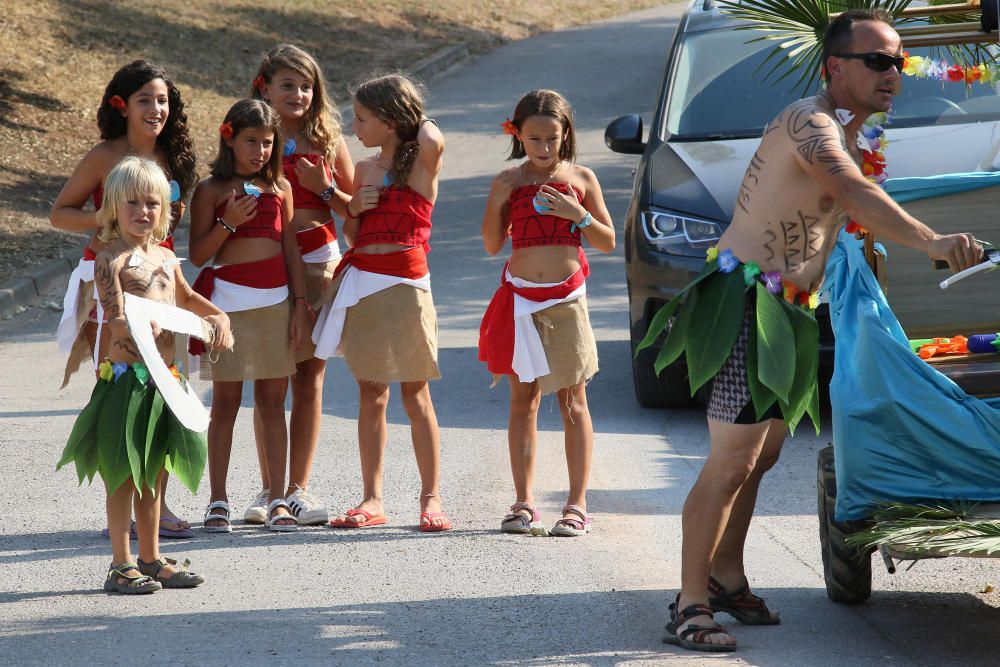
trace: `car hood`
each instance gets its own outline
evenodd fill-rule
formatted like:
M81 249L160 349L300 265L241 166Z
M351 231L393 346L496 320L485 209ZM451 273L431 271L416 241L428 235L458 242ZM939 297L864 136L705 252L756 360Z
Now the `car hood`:
M659 146L651 156L650 173L651 203L657 207L723 222L731 221L738 189L747 165L760 142L760 138L693 142L667 142ZM975 171L995 171L1000 169L1000 121L981 123L889 129L886 135L889 143L885 152L888 174L892 177L927 176L946 173L959 173Z

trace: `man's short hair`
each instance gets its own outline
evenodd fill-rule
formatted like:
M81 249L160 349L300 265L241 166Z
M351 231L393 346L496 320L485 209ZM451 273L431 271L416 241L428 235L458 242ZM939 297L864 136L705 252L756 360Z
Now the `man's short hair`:
M892 26L892 16L887 12L881 9L853 9L842 13L828 24L823 36L822 63L824 80L829 81L829 73L826 68L828 58L837 53L844 53L850 48L855 24L862 21L879 21Z

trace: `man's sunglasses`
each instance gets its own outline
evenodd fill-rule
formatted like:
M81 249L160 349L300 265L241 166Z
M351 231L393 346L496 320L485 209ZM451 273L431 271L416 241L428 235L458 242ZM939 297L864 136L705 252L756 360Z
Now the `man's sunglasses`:
M862 60L865 66L877 72L884 72L895 66L900 73L904 66L905 58L901 56L894 56L883 53L875 52L868 53L846 53L832 54L836 57L847 59L853 59Z

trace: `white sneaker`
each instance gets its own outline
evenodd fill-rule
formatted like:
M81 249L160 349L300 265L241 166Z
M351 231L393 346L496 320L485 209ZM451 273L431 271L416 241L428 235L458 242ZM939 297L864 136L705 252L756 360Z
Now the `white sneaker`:
M269 494L269 489L263 489L258 494L245 511L243 517L245 522L252 524L265 524L267 517L267 509Z
M287 497L286 501L292 510L292 514L297 518L300 525L309 525L326 524L329 520L329 514L322 501L305 489L298 489Z

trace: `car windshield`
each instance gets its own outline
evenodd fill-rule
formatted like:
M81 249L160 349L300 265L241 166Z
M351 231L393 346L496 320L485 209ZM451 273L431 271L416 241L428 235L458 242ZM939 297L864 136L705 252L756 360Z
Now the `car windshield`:
M755 37L755 32L727 29L691 33L685 37L680 48L672 85L669 93L665 132L672 141L748 138L761 136L764 127L787 105L802 96L797 72L778 82L775 77L762 81L772 62L760 67L776 43L772 41L746 43ZM960 84L903 76L902 93L894 99L891 128L970 123L1000 120L1000 97L996 86L975 84L970 87ZM911 49L911 55L946 57L946 54L931 53L932 49Z

